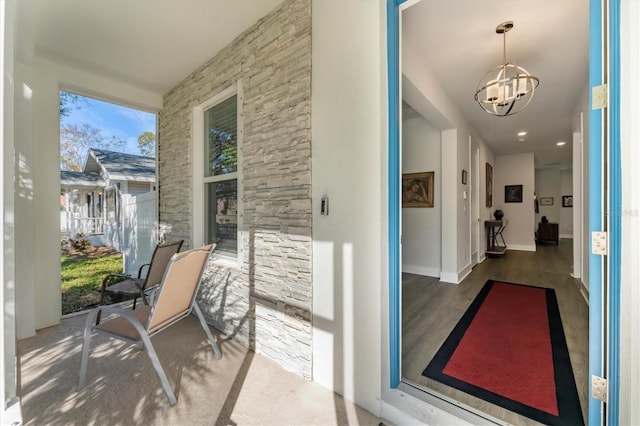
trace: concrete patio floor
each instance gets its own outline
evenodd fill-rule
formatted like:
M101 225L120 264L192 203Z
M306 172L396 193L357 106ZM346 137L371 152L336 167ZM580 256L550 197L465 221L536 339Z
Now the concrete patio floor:
M222 359L216 360L196 317L190 316L151 339L179 402L173 407L169 405L146 353L131 345L101 336L93 336L86 385L80 392L76 391L85 315L62 319L61 325L38 331L37 336L19 341L23 420L26 425L214 425L380 425L381 419L319 385L287 372L273 362L214 332L223 355Z

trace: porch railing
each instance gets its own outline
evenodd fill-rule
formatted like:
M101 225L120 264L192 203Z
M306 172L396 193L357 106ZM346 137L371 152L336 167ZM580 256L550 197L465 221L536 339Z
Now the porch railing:
M104 218L92 218L87 217L83 218L67 218L67 233L69 236L73 236L79 233L82 233L86 235L91 235L104 234Z

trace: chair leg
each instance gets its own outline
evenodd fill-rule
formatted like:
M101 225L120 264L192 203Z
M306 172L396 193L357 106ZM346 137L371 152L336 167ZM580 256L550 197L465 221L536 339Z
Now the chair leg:
M85 328L83 336L83 346L81 358L81 364L79 374L78 386L78 390L82 389L85 385L86 381L86 375L88 363L88 359L90 347L90 343L92 331L93 324L100 311L99 309L94 309L89 313L85 324Z
M221 359L221 353L219 348L213 337L201 311L196 301L193 304L194 309L202 327L206 334L212 347L214 352L217 359Z
M133 306L132 309L135 310L136 306L137 296L134 296L133 302Z
M156 372L161 383L161 385L170 404L172 406L176 404L177 400L172 389L171 388L165 373L161 365L154 348L147 334L143 333L141 335L144 346L149 357L153 367Z

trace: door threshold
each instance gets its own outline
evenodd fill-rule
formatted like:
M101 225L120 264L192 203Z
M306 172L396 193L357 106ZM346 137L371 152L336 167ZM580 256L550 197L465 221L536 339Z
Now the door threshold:
M510 426L510 423L506 422L442 394L430 389L428 389L410 380L403 378L397 389L464 420L475 425L493 425Z

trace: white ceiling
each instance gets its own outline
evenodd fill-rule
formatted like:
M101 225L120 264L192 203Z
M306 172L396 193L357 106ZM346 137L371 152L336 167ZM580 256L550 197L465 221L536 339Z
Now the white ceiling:
M18 60L30 60L33 55L162 94L166 93L197 68L215 55L246 29L275 8L283 0L52 0L28 0L18 2L17 40Z
M402 15L402 42L407 43L420 56L477 135L488 144L496 155L534 152L537 168L556 164L562 167L571 166L572 116L580 98L587 87L588 78L589 16L589 0L423 0L406 9ZM503 39L494 30L503 21L513 21L516 25L507 35L507 59L518 64L540 79L540 84L528 108L510 117L495 117L483 112L473 97L480 80L489 69L502 63ZM524 142L518 141L517 132L523 130L529 132ZM561 139L568 142L561 149L554 144Z

